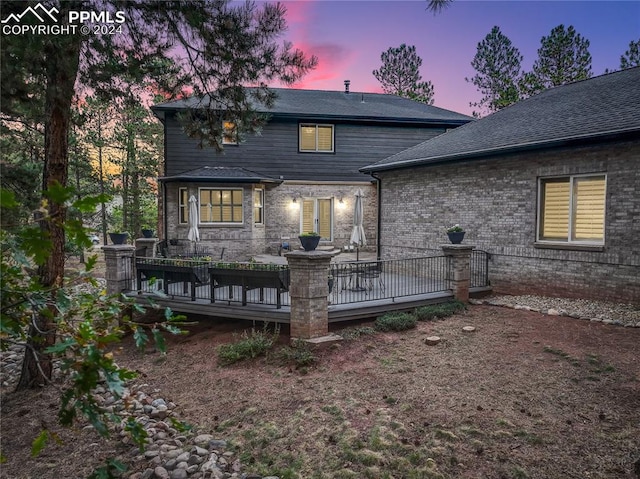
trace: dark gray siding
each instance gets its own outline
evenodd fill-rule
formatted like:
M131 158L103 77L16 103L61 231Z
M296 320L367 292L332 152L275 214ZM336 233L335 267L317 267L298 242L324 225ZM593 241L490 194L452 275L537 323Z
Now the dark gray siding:
M198 141L187 138L177 120L168 116L165 122L166 146L166 177L207 166L241 167L266 176L288 180L333 181L362 181L371 177L359 172L359 168L375 162L444 132L444 128L434 128L398 125L390 126L371 124L365 125L342 123L334 123L335 153L298 153L298 122L270 121L259 136L251 135L240 145L226 145L223 153L218 153L212 148L198 148Z

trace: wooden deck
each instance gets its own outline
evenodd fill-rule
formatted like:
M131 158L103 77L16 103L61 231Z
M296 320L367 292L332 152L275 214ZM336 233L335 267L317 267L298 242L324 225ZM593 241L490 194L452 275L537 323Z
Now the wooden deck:
M213 318L234 319L288 324L290 320L290 306L284 306L280 309L276 309L274 305L266 305L251 303L243 306L238 303L228 303L224 301L219 301L212 303L207 299L197 299L193 301L185 297L163 298L154 294L144 293L139 295L132 292L130 296L134 297L139 303L147 303L150 298L158 305L171 308L175 312L187 315L192 314ZM344 304L329 304L328 311L329 323L375 318L383 314L393 311L407 311L424 305L444 302L453 298L452 292L449 291L385 299L369 300ZM471 288L471 295L481 295L491 291L491 287Z

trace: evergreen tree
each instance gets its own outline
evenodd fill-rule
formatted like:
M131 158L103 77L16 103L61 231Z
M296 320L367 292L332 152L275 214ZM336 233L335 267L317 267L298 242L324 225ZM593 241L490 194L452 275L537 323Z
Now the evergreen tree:
M428 104L433 104L434 98L434 89L432 83L428 81L421 81L422 78L419 72L423 60L417 55L415 46L409 46L402 44L397 48L390 48L381 54L382 65L379 70L375 70L372 72L375 77L381 84L384 92L393 94Z
M591 77L591 63L592 59L589 49L590 42L577 33L572 25L565 29L564 25L560 25L552 29L550 35L542 38L537 59L534 63L532 71L525 76L523 85L529 94L533 94L548 88L586 79Z
M249 2L235 7L225 0L149 2L144 0L87 2L80 0L40 2L57 9L58 25L66 26L71 11L96 10L125 20L115 25L120 31L114 34L5 35L0 55L1 77L0 104L3 114L19 114L21 106L31 103L33 91L43 91L41 115L44 133L42 190L44 210L40 222L40 240L50 246L47 255L41 259L38 273L40 285L53 299L40 309L31 322L19 388L33 387L50 381L53 366L48 348L55 345L58 313L55 299L64 277L65 220L67 215L69 162L69 137L74 98L88 90L115 102L131 93L130 86L152 81L163 91L177 93L188 85L200 102L193 104L204 113L184 116L192 126L186 129L203 142L220 148L219 140L222 136L222 120L225 115L231 116L242 131L257 131L266 119L254 111L261 104L271 106L276 94L267 88L268 81L294 82L316 64L315 58L308 58L289 44L278 45L276 41L286 27L284 6L266 3L260 8ZM26 4L21 1L5 1L3 5L3 19L12 14L20 15ZM256 89L246 90L242 85L257 85Z
M509 38L503 34L498 26L494 26L491 31L477 46L477 52L471 64L477 73L470 79L466 77L466 81L474 84L482 95L481 101L475 103L471 102L470 106L478 107L487 112L494 112L514 103L520 99L519 84L522 75L521 66L522 56L517 48L513 46Z
M453 0L427 0L427 10L431 11L435 14L439 13L450 6L453 2Z
M629 48L620 58L620 68L623 69L640 66L640 39L636 41L631 41L629 44Z

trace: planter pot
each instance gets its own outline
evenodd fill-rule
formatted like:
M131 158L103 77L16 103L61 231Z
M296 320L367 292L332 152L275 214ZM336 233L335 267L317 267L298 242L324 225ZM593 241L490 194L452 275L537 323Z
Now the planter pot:
M452 244L460 244L464 237L465 233L464 231L462 232L451 232L447 233L448 237Z
M312 251L316 249L318 245L320 240L320 236L316 236L299 236L299 239L304 250L307 251Z
M125 244L128 236L128 233L109 233L109 238L110 236L111 242L115 245L120 245Z
M142 229L141 231L144 238L153 238L154 230L152 229Z

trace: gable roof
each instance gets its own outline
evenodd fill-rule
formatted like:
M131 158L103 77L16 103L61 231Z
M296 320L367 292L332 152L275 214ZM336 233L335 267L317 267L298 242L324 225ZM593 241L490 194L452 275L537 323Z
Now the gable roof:
M157 178L159 181L170 182L176 181L207 182L244 183L279 183L282 181L239 167L207 166L200 168L184 172L174 176Z
M269 114L278 118L308 118L345 119L365 121L414 123L450 124L456 126L469 122L472 118L466 115L389 94L312 90L269 88L278 95L273 106L270 110L261 105L255 105L257 111ZM202 108L208 105L207 98L202 99L190 98L156 105L151 108L159 118L163 119L166 112L194 108Z
M591 140L611 138L626 134L640 133L640 67L636 67L549 89L481 119L462 126L368 166L361 168L361 172L372 172L467 159L531 149L538 149L572 144Z

